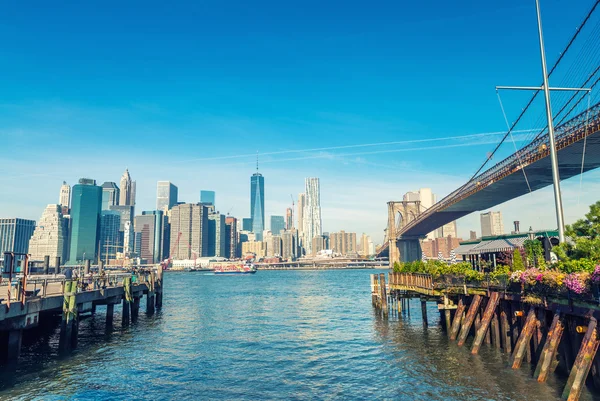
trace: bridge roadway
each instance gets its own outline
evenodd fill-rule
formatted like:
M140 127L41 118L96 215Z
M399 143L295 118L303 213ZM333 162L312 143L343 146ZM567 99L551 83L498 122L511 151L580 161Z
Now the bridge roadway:
M487 209L530 192L521 169L524 169L532 192L552 184L551 163L549 155L549 138L547 134L540 137L515 153L479 175L444 198L398 230L396 239L422 237L445 224L476 211ZM584 172L600 167L600 102L589 109L556 128L556 146L558 157L560 180L568 179L581 173L583 148L585 143L585 162L583 168Z
M136 274L134 282L126 287L124 282L132 278L132 272L109 273L102 276L97 275L79 279L75 292L68 292L64 287L69 281L62 275L50 275L28 276L26 283L26 292L22 288L22 278L9 283L4 279L0 285L0 361L15 361L19 356L22 331L36 328L41 320L46 316L63 313L64 319L67 295L74 295L75 323L79 314L89 312L94 313L97 305L107 305L107 327L112 327L114 305L123 302L123 319L128 319L122 323L129 324L129 316L136 320L141 297L146 294L147 299L146 312L153 313L155 305L160 307L162 302L162 273L147 270ZM69 343L76 343L76 329L73 337ZM126 293L131 296L128 301Z

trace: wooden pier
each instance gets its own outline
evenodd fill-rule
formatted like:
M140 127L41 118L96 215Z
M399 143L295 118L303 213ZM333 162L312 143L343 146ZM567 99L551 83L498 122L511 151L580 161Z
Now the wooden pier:
M104 272L92 275L88 274L78 279L66 279L61 275L32 275L10 280L3 279L0 285L0 363L13 363L17 361L20 353L23 330L34 330L41 321L54 315L62 315L59 345L60 352L68 351L77 346L78 327L80 316L84 314L95 314L97 306L106 306L106 329L113 329L114 309L115 304L123 303L122 325L126 326L131 322L135 322L138 318L141 298L146 295L146 314L152 314L162 306L163 286L162 268L157 270L146 269L135 272Z
M470 284L460 277L440 277L435 279L428 274L388 273L388 285L384 274L371 274L372 305L385 316L394 315L400 317L406 312L411 299L418 299L421 303L421 311L424 329L428 327L427 302L436 302L440 315L440 324L450 339L460 347L469 347L472 354L477 354L482 346L490 346L510 355L510 368L519 369L525 361L530 364L533 376L540 383L546 381L549 375L555 373L565 375L568 379L562 394L564 400L578 400L585 384L600 389L600 356L596 355L600 343L597 322L600 317L600 298L590 296L586 299L572 294L550 294L533 297L525 293L519 284L491 280Z

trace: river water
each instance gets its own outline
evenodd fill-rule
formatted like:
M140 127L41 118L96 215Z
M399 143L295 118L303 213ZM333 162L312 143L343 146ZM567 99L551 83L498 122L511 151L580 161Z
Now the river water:
M324 271L261 271L251 276L216 276L200 273L165 273L164 308L152 317L146 317L142 310L137 324L124 329L120 327L120 309L115 309L115 331L105 334L104 307L98 307L97 315L81 320L78 350L66 357L57 356L58 330L56 324L44 329L42 336L25 336L21 359L15 371L0 371L0 399L43 400L213 400L314 399L391 400L558 400L565 381L552 376L547 384L538 384L532 377L527 363L518 371L509 370L507 356L485 345L477 356L449 341L439 327L439 317L435 303L429 303L429 328L423 330L419 303L412 301L410 317L382 319L373 312L368 277L374 270ZM585 389L582 400L594 399Z

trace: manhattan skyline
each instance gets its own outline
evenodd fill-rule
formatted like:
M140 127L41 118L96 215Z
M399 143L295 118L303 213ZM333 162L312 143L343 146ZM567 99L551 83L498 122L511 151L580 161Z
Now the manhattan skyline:
M365 232L381 243L386 221L386 201L399 199L403 193L428 186L441 198L466 181L500 136L492 135L426 142L417 141L503 131L505 127L493 87L499 84L531 84L541 79L531 5L514 0L497 7L477 3L459 7L442 3L431 9L425 4L396 5L388 1L375 9L351 3L339 14L329 4L324 10L311 3L303 11L295 6L265 2L272 14L268 19L239 2L232 16L208 4L200 13L192 3L172 9L177 25L157 7L142 10L133 5L123 5L122 14L131 25L109 21L104 13L91 13L87 5L67 6L58 4L44 15L32 15L20 5L7 6L0 32L15 39L3 49L11 62L1 65L5 91L0 95L0 133L4 146L11 149L0 162L1 183L13 196L0 200L2 215L38 220L45 206L56 202L56 187L64 180L73 186L82 176L116 183L127 166L137 182L137 210L154 210L156 181L169 180L179 187L181 200L195 202L202 187L217 191L219 210L241 218L248 217L248 179L256 149L261 153L261 173L268 178L264 215L282 215L290 205L289 194L301 192L304 177L320 177L323 230ZM551 64L591 4L583 1L566 8L549 2L543 9L548 60ZM555 227L550 188L500 206L506 225L515 220L536 228ZM563 183L567 224L577 218L597 199L599 171L585 174L581 194L578 177ZM508 116L513 119L526 100L526 94L509 94L505 100ZM467 239L469 228L478 227L478 213L457 221L460 236ZM79 35L70 35L53 28L53 23L71 26ZM423 35L415 36L424 23L428 27ZM401 141L405 143L374 146L368 145ZM31 68L42 61L47 69ZM208 36L216 38L214 42L199 40ZM420 63L405 63L407 56ZM232 25L218 26L231 18ZM96 43L93 53L86 44ZM512 152L510 143L502 151ZM140 18L127 17L141 12Z

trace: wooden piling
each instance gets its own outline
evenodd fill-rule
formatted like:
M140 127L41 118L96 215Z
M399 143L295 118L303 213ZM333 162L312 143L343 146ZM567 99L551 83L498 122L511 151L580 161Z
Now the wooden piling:
M76 295L77 287L77 280L65 280L63 291L64 296L63 301L63 311L59 341L59 349L62 351L67 351L72 348L74 343L76 344L76 340L73 339L73 335L77 336L77 325L76 327L77 313Z
M106 318L106 329L108 330L112 329L113 325L114 311L114 305L113 303L109 303L108 305L107 303Z
M487 305L483 314L480 325L476 333L471 352L473 354L477 354L491 322L498 304L500 296L498 292L493 292L488 300Z
M505 301L501 304L502 308L500 314L501 339L504 351L510 354L512 351L512 345L510 331L510 326L509 321L507 315L511 312Z
M571 401L575 401L579 399L581 392L600 343L597 331L597 323L596 319L592 317L590 321L575 362L572 368L564 390L562 396L563 399Z
M551 366L555 359L556 355L564 329L564 325L562 319L560 310L555 313L555 314L550 328L545 343L535 370L534 377L537 377L538 382L545 382L551 370Z
M428 327L427 310L426 298L421 298L421 305L422 319L423 327L426 328Z
M480 305L482 296L478 295L475 295L472 300L465 318L462 325L460 333L458 339L458 346L464 345Z
M465 304L463 298L464 297L460 297L452 324L450 332L450 340L456 340L461 326L462 316L464 312L465 308Z
M382 311L384 315L388 315L388 306L387 301L385 273L381 273L379 277L380 289L380 294L382 306Z
M513 369L517 369L521 366L523 358L528 350L530 342L533 332L536 327L537 320L535 311L535 307L531 307L528 314L525 324L519 336L516 344L514 348L513 354L511 357L511 364Z

